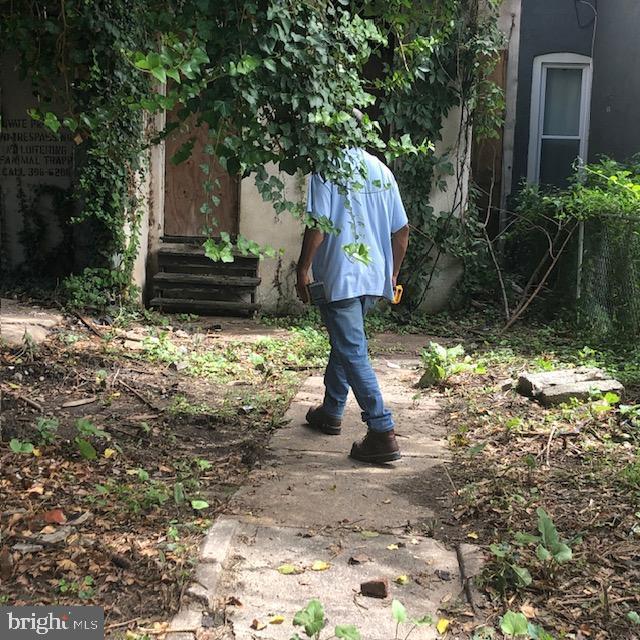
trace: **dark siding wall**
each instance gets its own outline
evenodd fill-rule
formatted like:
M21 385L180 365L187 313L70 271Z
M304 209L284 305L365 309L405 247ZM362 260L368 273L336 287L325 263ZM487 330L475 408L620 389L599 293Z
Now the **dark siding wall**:
M589 8L579 4L577 10L575 0L522 0L520 55L518 67L518 92L516 104L516 118L512 188L515 189L522 178L526 178L533 60L535 56L551 53L562 52L590 55L591 51L593 28L591 21L593 13ZM621 4L621 0L601 0L599 4ZM631 4L639 0L627 0Z
M640 0L599 0L598 5L598 19L595 43L589 151L590 160L603 153L621 161L640 151Z

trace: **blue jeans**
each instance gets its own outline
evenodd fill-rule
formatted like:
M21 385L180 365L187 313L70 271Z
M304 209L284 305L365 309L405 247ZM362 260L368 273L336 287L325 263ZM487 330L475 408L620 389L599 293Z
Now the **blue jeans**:
M342 417L350 386L362 411L362 419L372 431L384 432L393 429L394 425L390 411L385 408L378 382L369 359L367 342L364 326L364 319L367 313L379 299L373 296L363 296L325 304L319 306L321 315L330 337L331 351L324 378L325 390L323 408L327 415L338 419Z

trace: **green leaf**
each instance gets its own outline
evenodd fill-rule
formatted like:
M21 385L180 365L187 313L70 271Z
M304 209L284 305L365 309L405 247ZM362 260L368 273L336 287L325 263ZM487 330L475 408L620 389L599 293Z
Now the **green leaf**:
M138 51L135 55L134 65L138 68L144 70L150 70L151 66L148 59L145 55Z
M137 469L137 476L139 480L143 482L147 482L149 479L149 473L144 469Z
M548 549L552 549L559 544L559 538L557 530L553 522L546 512L541 506L536 511L538 518L538 530L540 531L542 539L542 544Z
M485 449L486 445L486 443L479 443L469 447L467 451L467 454L472 457L479 454L480 453Z
M635 611L629 611L627 614L627 618L633 623L639 625L640 625L640 615Z
M24 453L28 454L33 452L34 448L33 444L29 442L23 442L15 438L10 441L9 445L11 450L15 453Z
M604 401L611 405L617 404L620 400L621 399L619 395L613 392L607 392L604 396Z
M528 636L528 622L526 617L520 612L507 611L501 619L500 628L504 634L514 637L519 636Z
M44 125L48 128L56 134L62 126L58 118L55 114L51 112L47 112L44 117Z
M151 73L163 84L167 81L167 72L165 68L163 67L153 67L155 68L151 69Z
M191 507L195 510L203 510L208 508L209 507L209 503L203 500L193 499L195 500L191 500Z
M69 129L71 131L75 131L77 128L78 124L76 120L74 118L70 117L65 117L63 120L63 125Z
M176 69L170 68L165 70L166 72L166 76L174 80L178 83L180 84L181 82L181 77L179 71Z
M323 607L319 600L314 599L309 602L305 608L297 612L294 617L293 622L294 626L303 626L306 634L310 637L320 633L325 624L324 612Z
M522 586L529 586L532 582L532 577L529 571L524 567L516 565L510 565L512 569L516 575L519 581Z
M542 545L538 545L536 549L536 555L538 559L542 562L548 561L551 557L551 553L547 548Z
M261 63L261 59L257 57L247 54L245 54L237 64L231 63L230 66L230 75L247 75L256 69Z
M286 563L279 566L277 570L280 574L285 575L294 575L299 574L303 572L303 570L292 564Z
M263 60L264 66L272 72L276 72L277 68L275 63L272 58L267 58Z
M489 548L492 553L498 558L505 558L510 550L510 546L506 544L502 543L498 544L496 543L492 543Z
M208 55L204 49L200 47L196 47L192 53L192 58L196 63L201 64L206 63L210 61L210 59Z
M561 543L553 549L553 556L555 561L560 564L571 561L573 556L571 548L565 543Z
M80 438L76 438L75 441L79 451L83 458L90 460L96 459L97 453L95 449L92 444L88 441L84 439Z
M555 640L553 636L544 630L541 626L530 623L528 625L528 634L532 640Z
M180 505L184 503L186 499L185 491L184 490L184 486L182 482L176 482L174 485L174 501L176 505Z
M517 532L514 537L514 541L519 545L526 545L540 542L540 537L530 534L522 532Z
M176 153L171 157L171 162L173 165L177 165L187 160L190 156L195 143L195 138L193 137L184 143L183 143Z
M402 603L395 598L392 602L392 615L394 620L398 623L404 623L407 619L407 613L406 609Z
M334 635L338 638L342 638L348 640L361 640L361 636L357 628L353 625L339 625L335 627Z

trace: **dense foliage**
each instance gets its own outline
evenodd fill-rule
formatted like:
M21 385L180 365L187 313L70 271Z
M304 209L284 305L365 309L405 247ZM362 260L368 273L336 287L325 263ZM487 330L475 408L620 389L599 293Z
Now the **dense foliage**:
M71 130L79 147L75 194L82 205L77 220L90 220L95 228L95 256L82 278L72 277L67 288L85 304L126 289L136 252L135 233L140 218L136 185L144 168L144 150L150 141L143 114L164 110L172 114L165 136L192 115L209 129L209 144L204 149L232 174L255 174L260 192L279 211L306 218L300 203L285 199L282 181L265 170L269 162L288 173L317 171L341 183L353 179L353 170L340 159L345 147L364 146L377 150L395 165L413 223L436 251L426 262L418 241L408 259L415 282L435 270L440 251L463 255L466 245L462 167L454 167L445 156L434 157L430 142L439 138L442 120L456 104L461 106L462 151L468 143L468 126L475 111L497 42L494 14L480 15L478 0L421 1L333 0L290 2L271 0L237 3L171 0L111 0L97 5L76 0L36 0L13 4L3 24L3 49L17 50L23 72L33 80L40 107L31 114L55 132ZM455 173L458 184L451 212L435 212L426 205L436 167L436 174ZM202 203L201 213L211 214L219 202L206 164L202 166L207 201ZM211 258L231 259L231 238L206 245ZM250 239L237 240L241 251L260 251ZM379 123L365 115L360 123L354 116L353 107L375 114ZM189 156L193 140L176 153L175 163ZM363 256L363 247L353 246L353 257ZM92 290L86 300L79 294Z
M479 251L480 226L468 199L467 173L473 123L475 140L496 135L501 125L502 111L502 92L490 79L503 38L497 26L498 2L489 2L445 0L437 3L400 3L388 16L398 33L393 68L388 68L383 81L382 120L392 129L415 138L422 135L434 142L440 140L444 118L454 117L458 136L437 154L406 156L394 165L414 234L402 278L408 286L412 307L418 307L427 295L445 254L472 261ZM435 190L448 191L446 210L434 210L432 194Z
M82 204L74 222L88 221L93 253L86 260L88 266L82 279L75 277L68 282L70 292L75 292L77 303L81 305L107 301L115 295L127 294L131 270L137 252L136 231L139 223L138 200L134 186L136 174L142 169L144 143L143 112L130 109L131 102L149 93L151 84L146 77L134 72L121 51L154 41L145 2L90 2L16 2L3 21L2 49L18 51L21 70L31 81L40 108L29 113L56 133L65 130L72 131L77 145L77 172L74 183L74 199ZM97 295L84 295L92 291Z
M608 159L578 168L569 186L561 190L532 185L522 186L516 211L509 225L507 249L512 255L509 267L519 295L513 309L516 318L540 293L557 308L558 299L562 300L561 308L572 309L571 300L575 302L580 320L601 335L616 333L636 335L640 332L640 243L640 164L637 157L626 164Z

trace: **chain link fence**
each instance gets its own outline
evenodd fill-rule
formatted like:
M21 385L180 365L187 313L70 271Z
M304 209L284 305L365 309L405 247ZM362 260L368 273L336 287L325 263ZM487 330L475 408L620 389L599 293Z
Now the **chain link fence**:
M583 239L579 239L578 253L582 255L580 274L576 280L577 313L580 325L599 337L640 337L640 211L637 219L631 218L604 217L592 219L585 223Z

